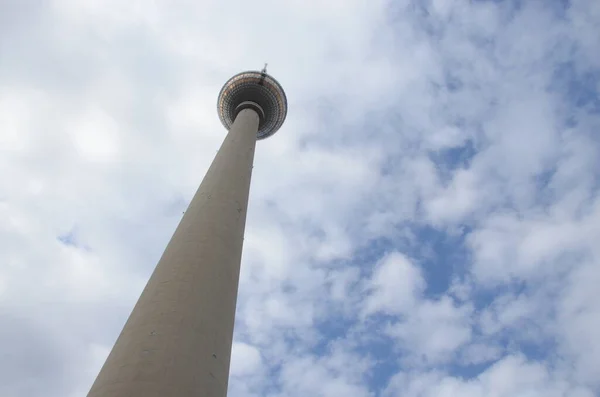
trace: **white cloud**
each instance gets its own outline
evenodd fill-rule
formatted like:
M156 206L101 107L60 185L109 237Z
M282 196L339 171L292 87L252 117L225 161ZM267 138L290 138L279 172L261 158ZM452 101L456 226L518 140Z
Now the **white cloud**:
M468 306L458 306L454 304L451 298L444 297L437 301L423 301L411 312L406 314L406 319L389 326L386 332L400 344L402 350L406 351L406 361L411 365L433 365L451 360L459 348L471 340L472 331L470 318L473 310Z
M423 291L424 285L424 281L419 268L412 263L407 257L396 251L385 256L376 267L369 288L372 291L365 303L364 309L366 315L379 312L389 314L405 314L414 308Z
M281 377L282 395L291 396L302 396L307 394L326 397L340 397L348 395L353 395L362 397L372 396L363 383L370 365L369 360L344 352L343 346L335 346L320 358L309 356L304 356L292 358L283 366Z
M232 347L232 353L230 374L234 377L239 376L255 375L261 371L263 365L260 353L256 347L240 342L235 342Z
M471 339L471 322L472 308L467 305L459 306L449 297L445 296L437 300L425 299L423 295L425 288L425 282L420 269L401 253L394 252L385 256L376 267L372 277L368 283L369 297L364 301L363 312L366 316L381 313L399 317L386 327L385 333L397 343L405 357L400 359L414 365L429 365L449 360L456 350Z
M521 356L507 356L489 368L473 380L465 380L458 377L449 376L439 372L435 372L423 374L398 374L392 380L384 395L391 396L422 397L442 397L459 395L466 397L495 396L499 397L518 396L529 396L533 397L542 396L562 397L564 396L591 397L595 394L589 389L575 386L566 379L562 378L560 373L556 373L540 364L529 362Z
M583 265L573 272L567 280L563 298L558 306L557 326L561 349L574 363L574 371L576 379L593 384L597 384L600 371L600 364L598 357L600 350L596 337L598 329L600 329L600 306L597 302L597 287L600 280L600 273L598 262L588 262Z
M470 365L486 363L500 358L502 354L503 350L500 346L490 345L483 343L476 343L468 346L463 350L461 357L461 363L463 364Z
M464 217L470 214L477 203L485 198L480 197L486 194L478 188L477 177L472 172L460 170L455 173L451 185L445 189L445 191L429 201L427 206L429 215L434 221L455 221Z
M69 129L69 134L74 143L78 154L88 161L101 160L110 160L117 155L120 147L118 126L113 118L105 113L96 109L85 113L81 117L81 121L76 121Z

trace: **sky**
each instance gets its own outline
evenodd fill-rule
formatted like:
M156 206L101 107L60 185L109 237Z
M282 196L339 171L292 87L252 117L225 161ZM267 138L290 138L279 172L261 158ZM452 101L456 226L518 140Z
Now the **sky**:
M392 0L145 0L0 0L0 397L72 397L85 396L226 133L216 114L216 98L223 83L235 73L269 64L269 72L284 86L289 102L288 118L279 133L257 145L242 263L229 387L229 397L453 397L600 397L600 53L600 2L587 0Z

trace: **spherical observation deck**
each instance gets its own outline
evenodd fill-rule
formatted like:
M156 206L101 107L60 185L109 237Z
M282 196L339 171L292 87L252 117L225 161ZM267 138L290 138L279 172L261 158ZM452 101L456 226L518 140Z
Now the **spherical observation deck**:
M264 139L274 134L282 125L287 115L287 98L280 84L263 69L263 71L248 71L237 74L228 80L219 93L217 106L220 119L225 128L229 129L238 113L243 109L250 108L256 110L260 118L257 135L257 139Z

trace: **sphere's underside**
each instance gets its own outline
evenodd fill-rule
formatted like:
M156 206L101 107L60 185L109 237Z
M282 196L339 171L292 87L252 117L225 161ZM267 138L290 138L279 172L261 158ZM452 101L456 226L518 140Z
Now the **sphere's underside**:
M287 101L286 96L280 84L273 78L267 74L256 71L246 71L238 74L232 77L222 88L218 98L218 102L217 106L220 119L225 128L229 129L234 121L236 114L236 107L243 102L249 101L254 102L262 108L266 116L260 120L258 131L256 139L263 139L272 135L280 128L286 118L287 110Z

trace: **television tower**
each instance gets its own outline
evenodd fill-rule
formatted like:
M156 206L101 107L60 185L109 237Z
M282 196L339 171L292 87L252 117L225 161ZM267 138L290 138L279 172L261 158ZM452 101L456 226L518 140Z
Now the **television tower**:
M287 100L281 85L266 73L266 64L264 70L242 72L230 78L220 91L217 107L220 120L228 130L227 135L156 267L88 394L89 397L226 397L227 391L239 276L247 207L256 141L271 136L282 126L287 114Z

